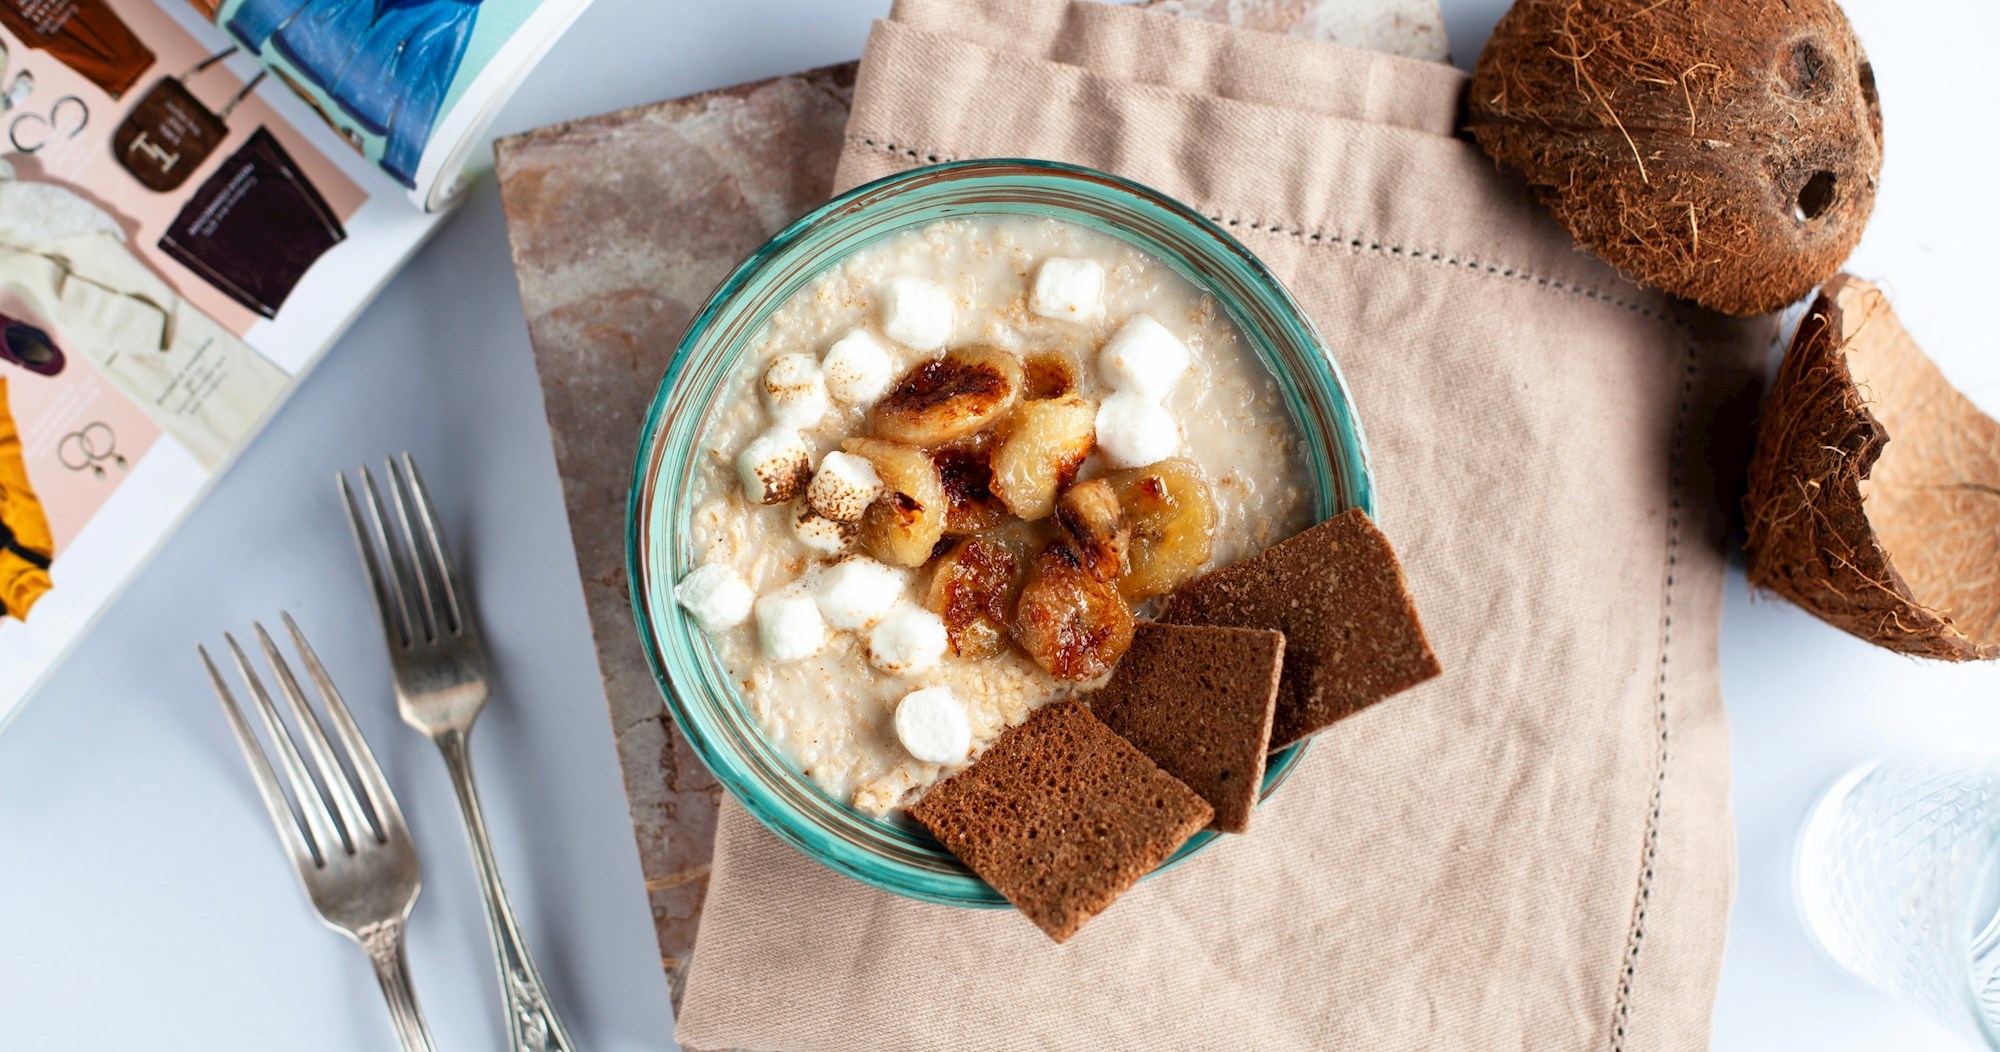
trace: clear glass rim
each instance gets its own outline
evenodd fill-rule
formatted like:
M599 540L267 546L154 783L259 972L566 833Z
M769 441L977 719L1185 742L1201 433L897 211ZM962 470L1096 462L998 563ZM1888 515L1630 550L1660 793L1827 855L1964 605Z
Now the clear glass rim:
M672 584L693 564L683 472L722 379L773 309L834 261L881 237L947 216L1007 212L1055 216L1110 232L1157 255L1216 297L1279 383L1304 446L1320 519L1352 506L1377 514L1366 443L1344 380L1309 318L1255 255L1197 212L1149 188L1094 170L1039 160L993 159L947 163L899 173L848 191L786 227L743 261L717 288L684 332L647 413L628 499L627 558L631 600L644 652L663 699L689 745L732 796L780 838L839 872L910 898L959 906L1005 907L1007 902L914 826L866 818L823 793L787 764L753 724L708 642L671 598ZM1269 759L1262 798L1267 798L1294 770L1308 743L1301 741ZM1153 872L1163 872L1209 845L1218 834L1204 830Z

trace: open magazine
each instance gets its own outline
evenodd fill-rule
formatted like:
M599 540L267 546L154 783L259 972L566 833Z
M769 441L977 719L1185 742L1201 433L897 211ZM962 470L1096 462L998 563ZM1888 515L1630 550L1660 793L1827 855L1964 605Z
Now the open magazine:
M364 306L430 233L462 190L468 159L490 157L481 136L500 106L590 0L0 0L0 477L0 723L27 696Z

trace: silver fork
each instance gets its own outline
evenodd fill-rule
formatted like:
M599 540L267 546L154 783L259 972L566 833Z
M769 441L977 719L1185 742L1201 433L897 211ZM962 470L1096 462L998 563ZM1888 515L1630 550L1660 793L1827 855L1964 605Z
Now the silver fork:
M344 474L338 477L339 488L388 641L400 714L406 723L429 736L439 748L453 782L487 907L488 928L497 960L511 1052L571 1052L573 1045L550 1000L511 908L485 825L471 763L468 734L490 695L486 659L467 599L436 521L435 512L412 459L406 454L386 462L388 487L395 512L394 531L373 477L364 466L359 473L362 495L359 500Z
M314 763L310 774L295 742L241 646L227 633L224 637L236 668L248 687L292 789L290 799L206 647L197 647L285 850L309 899L328 926L350 937L368 954L387 1002L396 1031L405 1052L432 1052L433 1047L410 980L402 935L421 884L419 861L402 813L376 761L330 678L289 614L282 618L346 753L350 777L291 670L262 625L253 623L256 638Z

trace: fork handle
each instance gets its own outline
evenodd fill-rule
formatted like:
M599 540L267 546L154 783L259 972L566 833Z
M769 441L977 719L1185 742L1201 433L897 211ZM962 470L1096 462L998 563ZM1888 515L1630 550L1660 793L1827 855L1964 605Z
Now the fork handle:
M393 1024L404 1052L436 1052L417 1002L409 974L401 921L390 921L362 931L359 940L370 958L387 1003Z
M553 1006L514 915L486 829L469 753L469 729L452 729L435 736L453 782L484 897L490 938L494 949L506 1014L509 1052L573 1052L575 1048Z

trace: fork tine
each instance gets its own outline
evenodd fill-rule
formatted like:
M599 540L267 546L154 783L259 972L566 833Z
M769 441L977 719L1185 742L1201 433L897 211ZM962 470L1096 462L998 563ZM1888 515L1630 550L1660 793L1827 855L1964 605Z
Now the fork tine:
M253 622L254 631L267 663L271 668L295 725L303 730L307 752L314 762L320 784L331 798L339 825L346 833L349 846L358 845L364 832L373 834L351 783L316 713L306 699L289 665L261 623Z
M402 455L402 466L434 564L439 572L439 588L453 633L461 633L469 629L468 621L462 616L462 587L442 531L439 527L434 507L411 455L406 450Z
M393 458L385 458L388 486L400 528L400 535L412 574L416 580L420 601L430 633L428 639L433 642L445 636L445 622L436 603L432 568L425 558L415 519L411 516L406 482Z
M403 610L400 584L389 579L388 574L393 572L393 567L385 568L377 545L364 521L357 499L345 475L341 472L336 478L353 536L363 563L383 626L393 648L410 645L414 637L406 631L407 613ZM379 537L381 532L380 517L374 515L375 533ZM365 479L367 475L365 467L362 472Z
M240 674L249 686L270 737L276 747L292 790L292 797L305 822L308 844L313 847L321 865L330 859L335 851L344 850L345 845L319 790L315 785L288 731L285 727L261 681L256 675L246 654L232 635L225 633L224 637Z
M372 815L378 840L385 841L393 827L403 826L404 820L380 766L330 677L289 613L281 612L281 616L324 702L335 731L345 747L360 782L362 792Z
M315 864L315 858L291 805L251 727L238 706L223 676L204 647L198 645L197 650L255 781L260 796L289 858L301 872Z
M407 646L413 646L426 642L429 636L423 610L413 594L406 579L417 571L406 562L407 542L407 529L392 536L389 514L373 476L364 465L360 470L364 491L367 498L373 537L378 544L382 565L386 572L387 581L396 596L396 605L406 631Z

